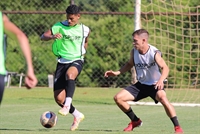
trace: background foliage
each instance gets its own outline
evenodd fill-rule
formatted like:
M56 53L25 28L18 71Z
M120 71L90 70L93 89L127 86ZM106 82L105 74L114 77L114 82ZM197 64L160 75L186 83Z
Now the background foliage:
M83 87L88 86L111 87L121 87L131 83L131 72L123 74L118 77L105 79L103 76L106 70L117 70L128 60L132 46L133 48L131 35L134 30L134 14L135 0L74 0L76 4L80 6L82 11L81 22L90 27L91 33L89 40L89 47L86 56L83 70L77 80L77 86ZM185 15L180 13L200 12L200 8L195 5L200 5L199 1L192 0L192 1L183 0L179 1L177 0L173 1L169 0L164 2L159 0L152 1L150 0L144 0L142 3L142 12L141 16L142 20L142 27L147 29L151 35L150 40L150 44L154 45L162 51L163 56L170 68L170 74L168 78L168 87L191 87L194 82L196 89L199 85L200 73L200 52L199 35L200 19L199 15ZM47 75L54 73L56 65L56 58L51 51L51 41L44 42L39 39L43 32L47 31L54 23L65 20L65 9L70 4L70 0L53 0L49 1L45 0L20 0L16 1L8 0L1 0L0 9L7 14L9 18L23 30L29 38L33 55L33 60L36 74L39 80L38 86L47 86L48 82ZM9 38L8 39L6 66L8 71L13 71L21 73L26 71L26 67L23 56L19 47L13 39ZM174 13L171 15L155 14L156 13ZM18 80L14 80L12 84L17 84ZM120 12L122 14L116 14ZM152 14L147 13L152 12Z

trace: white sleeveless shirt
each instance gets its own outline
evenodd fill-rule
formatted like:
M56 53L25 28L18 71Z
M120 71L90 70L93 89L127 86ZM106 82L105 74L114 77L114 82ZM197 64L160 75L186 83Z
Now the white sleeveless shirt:
M133 55L135 67L137 78L137 79L140 83L148 85L152 85L156 83L159 79L161 75L159 68L155 60L155 55L158 51L161 55L161 52L155 47L149 44L149 50L144 54L140 54L138 50L134 49L133 48L134 57Z

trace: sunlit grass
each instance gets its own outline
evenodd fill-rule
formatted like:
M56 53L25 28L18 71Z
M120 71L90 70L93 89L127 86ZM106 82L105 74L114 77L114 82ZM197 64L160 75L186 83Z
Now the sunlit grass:
M128 118L115 104L113 100L113 96L122 89L104 88L77 88L74 97L73 103L77 109L84 113L86 118L80 125L78 130L72 133L69 129L73 120L72 115L65 117L58 115L58 120L57 124L54 128L48 129L42 127L39 121L40 115L45 111L50 110L56 113L60 108L54 101L53 97L53 93L52 89L48 88L36 88L31 90L27 90L24 88L7 88L5 92L2 104L0 108L0 134L41 134L45 133L52 134L103 134L107 133L110 134L125 134L122 131L124 127L126 127L129 122ZM131 107L137 115L141 118L143 122L143 126L139 128L134 129L134 134L171 134L174 132L172 124L170 120L166 115L163 106L135 106L135 105ZM200 107L175 107L179 120L186 134L196 134L200 133ZM176 97L177 90L167 90L168 97L169 95L173 101L173 99L177 99L170 96L174 95ZM196 93L190 93L194 96L200 91L193 91ZM179 96L179 98L187 98L187 96ZM197 102L200 100L198 98L193 100ZM188 100L192 97L188 95ZM153 101L148 99L145 101Z

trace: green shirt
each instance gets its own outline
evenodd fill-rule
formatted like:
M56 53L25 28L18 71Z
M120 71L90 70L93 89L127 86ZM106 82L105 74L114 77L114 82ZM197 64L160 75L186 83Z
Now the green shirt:
M0 73L1 75L5 75L6 74L5 63L4 47L3 39L4 37L4 32L3 27L4 29L3 24L3 16L1 11L0 14Z
M60 33L62 34L62 38L60 39L56 39L53 44L52 47L53 52L57 57L72 61L76 60L83 59L83 55L85 51L84 44L84 31L83 26L82 24L78 24L74 26L71 26L65 25L61 22L59 22L52 26L52 32L53 34Z

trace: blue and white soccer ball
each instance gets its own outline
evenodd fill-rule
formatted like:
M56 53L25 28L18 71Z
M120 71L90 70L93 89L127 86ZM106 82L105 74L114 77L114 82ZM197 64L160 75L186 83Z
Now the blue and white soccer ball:
M51 128L55 126L57 122L57 115L53 112L51 111L47 111L43 113L40 118L40 121L43 127L44 126L46 128Z

